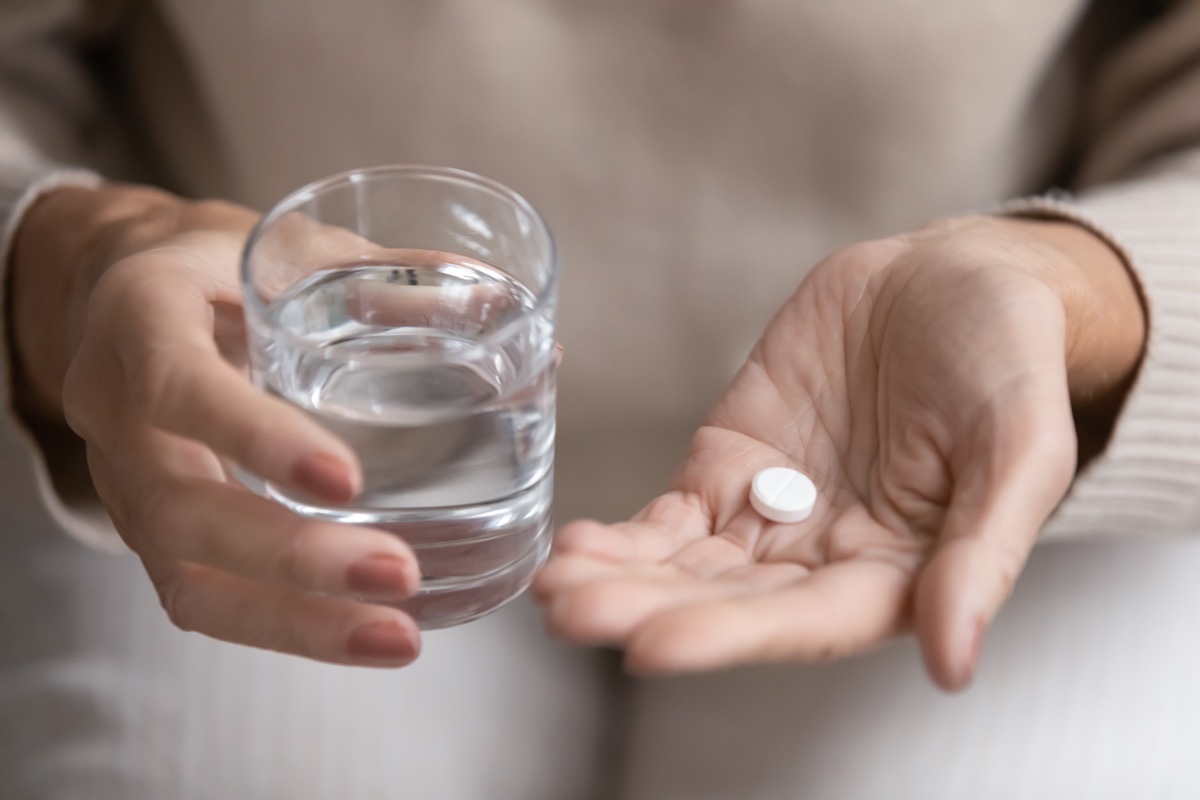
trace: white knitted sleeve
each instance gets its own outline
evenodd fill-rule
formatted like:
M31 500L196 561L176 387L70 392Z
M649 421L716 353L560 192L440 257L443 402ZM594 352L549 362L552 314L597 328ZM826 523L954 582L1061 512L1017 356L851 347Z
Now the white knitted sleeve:
M0 4L0 323L4 323L4 345L0 354L0 520L50 518L57 526L90 545L107 548L120 547L120 541L98 502L68 502L55 490L47 457L14 408L12 385L13 366L3 310L9 308L6 268L14 234L23 215L43 193L64 185L93 186L101 180L92 170L62 165L90 165L98 148L96 140L100 107L72 48L81 4L65 0L3 0ZM70 460L78 464L81 450Z
M1096 77L1087 151L1074 192L1020 200L1007 209L1075 220L1100 234L1122 253L1139 283L1147 308L1149 329L1144 359L1104 452L1086 467L1045 531L1047 537L1089 533L1200 532L1200 0L1176 2L1156 21L1115 52Z

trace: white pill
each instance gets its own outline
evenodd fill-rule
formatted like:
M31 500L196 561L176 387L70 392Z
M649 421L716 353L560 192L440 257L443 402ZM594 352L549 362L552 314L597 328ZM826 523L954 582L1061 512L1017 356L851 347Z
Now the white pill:
M812 513L817 495L816 487L808 477L799 471L784 467L773 467L762 470L756 474L752 481L750 497L752 507L766 519L779 523L794 523L808 518Z

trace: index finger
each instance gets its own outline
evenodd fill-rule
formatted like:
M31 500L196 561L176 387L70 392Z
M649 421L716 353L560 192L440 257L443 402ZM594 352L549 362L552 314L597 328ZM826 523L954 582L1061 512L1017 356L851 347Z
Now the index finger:
M347 502L361 487L361 475L355 453L332 433L291 404L265 394L251 384L247 376L222 359L212 337L212 312L202 279L182 270L167 270L148 276L127 292L115 342L126 380L125 389L127 407L156 427L203 443L265 480L334 502Z

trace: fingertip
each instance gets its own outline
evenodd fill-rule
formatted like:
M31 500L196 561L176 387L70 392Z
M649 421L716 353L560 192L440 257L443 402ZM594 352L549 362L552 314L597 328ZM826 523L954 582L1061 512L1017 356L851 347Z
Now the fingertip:
M546 625L553 635L577 643L592 643L593 639L589 634L593 626L592 611L586 597L579 589L575 589L557 593L546 605Z
M411 596L419 588L420 572L415 560L411 556L403 557L393 553L381 553L369 555L354 562L347 567L344 582L346 587L353 593L359 596L375 599L403 599Z
M632 676L646 678L663 677L698 671L702 668L691 665L685 653L681 653L670 642L653 635L635 635L627 645L623 665L624 670Z
M695 617L685 610L676 612L668 611L649 620L629 638L623 667L630 674L641 677L658 677L717 669L726 666L714 651L704 629L694 626Z
M647 652L640 648L633 648L632 646L626 649L622 663L622 668L628 675L639 678L660 678L677 674L681 672L671 661L662 659L659 655L652 652Z
M990 616L981 608L980 585L988 576L985 563L980 565L977 550L964 540L960 545L944 548L926 568L918 583L915 601L916 629L926 669L932 681L942 690L952 693L961 692L970 686L977 671L983 638Z
M553 598L557 596L564 585L560 575L561 571L560 560L552 554L550 558L536 573L530 586L530 597L538 604L548 608Z
M378 620L361 625L352 631L346 640L346 652L353 663L364 666L385 667L396 667L407 666L419 656L421 648L421 639L415 624L404 615L398 613L389 619Z
M558 553L583 554L604 559L611 562L623 562L637 558L637 548L627 533L616 527L592 520L581 520L570 523L555 534L554 548Z
M553 543L556 549L564 551L574 550L586 545L595 534L597 530L601 530L606 527L603 523L590 519L583 519L573 521L558 529L555 533Z
M552 557L535 578L533 588L535 599L543 599L575 589L585 584L609 580L617 580L630 575L623 565L602 559L597 559L590 554L558 553Z
M943 691L953 694L963 692L973 684L978 671L986 625L983 620L976 620L966 626L959 636L948 642L927 645L922 641L922 650L927 672L935 685Z
M292 481L306 493L330 502L340 504L350 502L361 490L361 478L357 465L342 458L326 452L318 452L306 455L297 463L292 472Z
M601 584L586 584L560 593L547 607L547 619L550 630L557 636L579 644L601 645L619 642L628 632L630 620L610 588Z
M968 688L973 683L978 671L987 626L985 620L977 619L974 624L966 642L965 659L959 674L959 680L952 691L962 691Z
M530 596L539 606L547 607L554 593L555 583L553 572L555 562L552 557L534 576L529 588ZM547 572L552 573L547 578Z

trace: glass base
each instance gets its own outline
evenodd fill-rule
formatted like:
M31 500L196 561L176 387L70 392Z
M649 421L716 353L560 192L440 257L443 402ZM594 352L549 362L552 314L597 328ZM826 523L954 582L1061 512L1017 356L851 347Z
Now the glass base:
M297 501L246 475L239 476L249 488L279 502L300 515L348 524L368 525L397 535L412 548L422 573L421 585L414 597L392 605L410 614L421 629L435 629L459 625L492 612L519 596L531 583L534 575L549 555L553 528L550 511L553 488L552 472L547 474L531 487L509 497L483 504L403 509L344 508L314 506Z
M429 630L454 626L477 619L493 612L520 596L528 588L537 570L549 556L551 540L551 524L548 518L541 532L536 536L532 548L519 560L487 574L468 579L441 579L423 580L418 592L407 600L393 605L409 614L421 629Z

